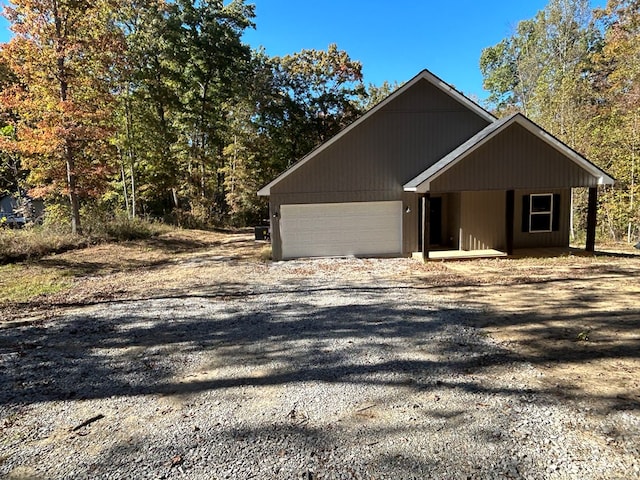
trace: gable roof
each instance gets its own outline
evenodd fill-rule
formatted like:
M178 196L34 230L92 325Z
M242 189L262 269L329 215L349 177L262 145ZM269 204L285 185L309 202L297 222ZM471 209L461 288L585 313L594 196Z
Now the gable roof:
M270 191L273 186L305 164L317 155L335 143L354 129L411 88L417 83L424 79L464 106L489 122L496 122L496 117L432 73L425 69L409 81L392 93L385 99L373 107L352 123L346 127L330 139L320 145L264 187L256 193L260 196L266 196L270 195Z
M479 148L514 124L518 124L574 162L598 180L598 184L605 184L610 185L614 183L614 179L605 172L574 150L566 145L520 113L516 113L510 116L494 122L483 129L437 162L404 185L404 191L423 193L430 191L430 183L449 169L463 160Z

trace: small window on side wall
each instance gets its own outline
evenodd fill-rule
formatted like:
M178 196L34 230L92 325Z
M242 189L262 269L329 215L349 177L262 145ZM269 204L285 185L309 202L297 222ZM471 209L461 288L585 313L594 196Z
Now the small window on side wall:
M545 194L532 194L523 196L522 231L532 233L545 233L559 230L559 218L560 194L543 193Z

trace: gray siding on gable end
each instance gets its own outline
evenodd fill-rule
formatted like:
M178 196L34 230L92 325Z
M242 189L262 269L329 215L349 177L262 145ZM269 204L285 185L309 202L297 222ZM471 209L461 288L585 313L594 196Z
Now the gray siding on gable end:
M423 79L332 144L319 151L302 167L292 172L271 188L272 201L277 205L285 203L344 202L353 201L402 200L404 183L437 161L453 149L486 126L488 122L427 81Z
M517 189L556 188L584 186L597 186L598 179L590 174L577 164L518 124L514 124L453 166L432 181L430 185L432 192L462 191L504 189Z

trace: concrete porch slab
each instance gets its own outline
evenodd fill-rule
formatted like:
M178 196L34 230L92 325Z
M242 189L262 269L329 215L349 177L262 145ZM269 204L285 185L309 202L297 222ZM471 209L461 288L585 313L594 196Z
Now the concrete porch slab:
M462 250L438 250L429 252L429 260L464 260L471 259L492 258L507 257L506 252L492 249L486 249L484 250L472 250L468 251ZM422 252L413 252L412 257L415 259L422 260Z

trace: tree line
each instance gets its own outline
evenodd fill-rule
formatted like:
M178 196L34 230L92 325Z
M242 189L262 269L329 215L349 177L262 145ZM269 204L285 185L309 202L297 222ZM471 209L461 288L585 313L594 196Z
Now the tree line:
M616 180L616 185L605 188L601 195L599 217L601 233L615 239L637 240L640 233L640 192L638 182L638 164L640 145L640 0L609 0L605 8L591 9L588 0L552 0L534 18L520 22L509 37L482 51L480 63L485 89L490 92L489 99L499 116L520 111L611 174ZM577 191L574 196L575 230L584 226L586 203L584 192Z
M0 47L0 194L27 190L30 196L45 199L49 218L70 223L74 232L81 230L83 217L104 212L125 212L129 217L149 216L188 226L253 224L266 217L267 205L255 192L294 162L342 128L398 87L387 82L379 87L364 83L361 64L333 44L325 50L306 50L275 58L243 42L244 31L255 27L255 7L244 0L91 0L15 0L4 10L14 37ZM640 222L637 173L640 78L640 0L610 0L605 9L590 10L588 0L553 0L533 18L519 23L511 36L482 51L480 65L489 97L487 106L501 116L519 110L612 174L618 181L601 196L601 225L605 233L614 238L637 236ZM575 195L576 228L580 230L585 204L580 192Z
M80 231L83 215L100 210L125 211L131 216L146 215L165 218L187 226L211 224L251 224L265 215L265 206L255 194L259 187L359 115L372 98L390 87L364 87L361 64L332 44L326 51L306 50L282 57L270 57L242 42L243 33L254 26L254 6L238 0L139 0L131 3L118 0L16 0L4 10L14 37L2 46L0 60L0 151L2 155L0 190L11 192L27 187L31 196L46 198L49 215L70 218L73 231Z

